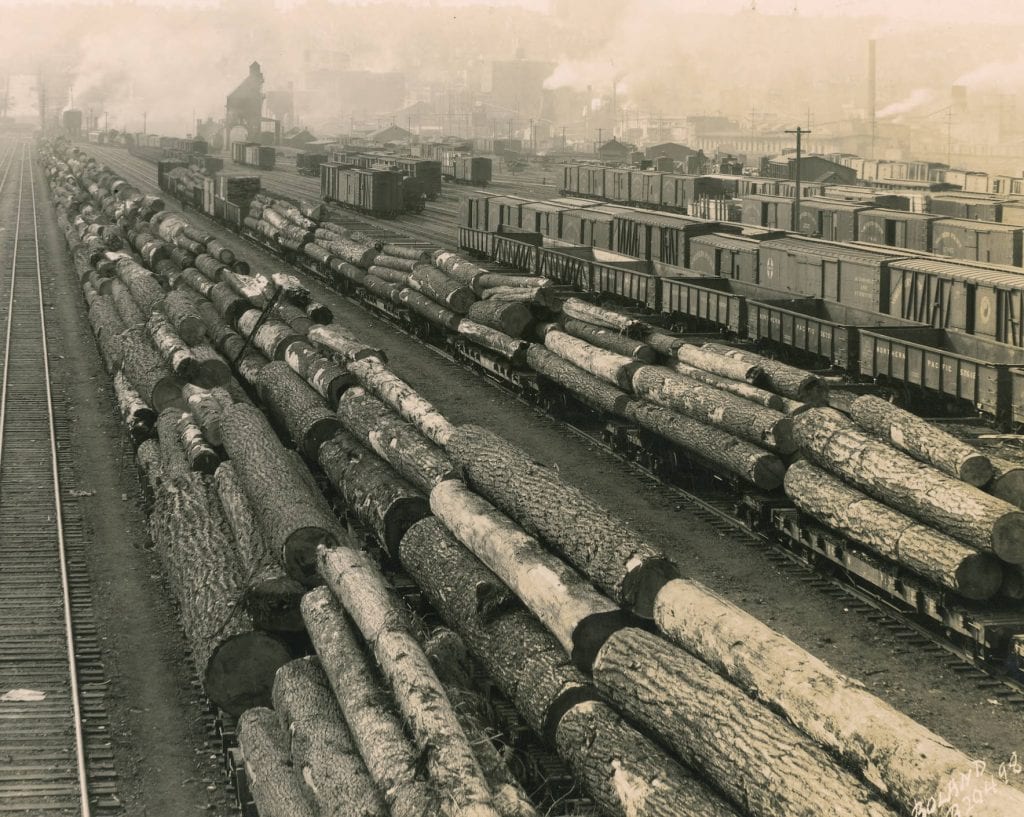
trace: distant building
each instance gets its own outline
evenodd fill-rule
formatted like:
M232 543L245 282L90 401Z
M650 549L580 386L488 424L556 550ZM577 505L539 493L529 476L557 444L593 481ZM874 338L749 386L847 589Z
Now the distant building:
M649 146L645 152L646 158L654 160L660 158L669 158L677 162L684 162L691 156L697 154L698 151L681 144L670 142Z
M283 134L282 141L284 145L304 149L311 143L316 141L316 137L308 129L295 127L287 131Z
M856 170L818 155L806 155L801 158L801 182L836 184L855 184L857 177ZM772 157L763 157L761 164L761 175L771 178L796 179L796 158L794 154L784 154Z
M614 137L597 148L597 154L602 161L609 162L624 162L628 160L633 149L633 146L619 141Z
M367 139L372 142L380 143L403 142L410 142L413 135L410 131L393 124L368 134Z
M227 141L226 149L230 151L232 141L241 141L232 134L234 128L243 128L245 132L244 139L248 141L255 141L260 138L262 111L264 98L263 89L264 80L258 61L250 64L248 76L227 96L225 128Z

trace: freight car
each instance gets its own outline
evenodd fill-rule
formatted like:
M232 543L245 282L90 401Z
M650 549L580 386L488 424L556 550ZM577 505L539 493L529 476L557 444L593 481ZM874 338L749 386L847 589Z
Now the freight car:
M296 154L296 165L297 171L300 175L320 177L320 166L329 160L326 153L316 153L300 152Z
M273 147L261 145L257 143L235 142L232 146L232 159L235 164L246 166L256 167L262 170L273 170L276 163L276 152Z
M461 184L468 184L480 187L486 187L492 180L492 160L487 157L450 155L442 165L442 178Z
M392 217L406 211L408 207L403 176L397 171L361 168L335 162L321 164L321 195L324 201L332 201L357 211L380 217Z
M442 177L440 161L380 152L369 153L343 150L331 152L329 161L336 163L345 164L365 169L394 170L400 172L403 176L417 178L422 184L423 191L428 200L435 200L441 191Z
M935 254L960 259L1020 267L1024 261L1021 254L1024 247L1024 228L992 222L945 218L936 220L932 226L932 250Z

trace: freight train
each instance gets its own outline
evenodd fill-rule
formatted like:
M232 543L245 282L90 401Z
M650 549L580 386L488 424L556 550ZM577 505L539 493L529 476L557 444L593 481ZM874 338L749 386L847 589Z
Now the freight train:
M391 217L408 212L422 212L427 197L422 179L405 175L397 170L374 169L364 168L332 161L320 164L321 196L325 201L335 202L354 210L381 217Z
M276 163L276 152L273 147L261 145L257 143L235 142L232 145L232 161L238 165L255 167L262 170L273 170Z
M330 162L350 165L365 169L380 169L397 171L406 177L418 180L427 199L434 200L440 194L442 181L441 163L439 161L380 152L366 153L341 150L331 152Z
M572 199L538 202L514 197L473 194L465 200L460 217L460 248L592 293L608 301L662 314L668 323L695 330L724 332L785 349L796 358L873 381L892 383L902 398L935 407L946 401L961 409L965 400L978 411L1008 425L1024 425L1024 277L1017 269L892 249L864 243L845 244L776 231Z
M442 178L461 184L467 184L479 187L486 187L492 181L492 162L490 158L474 156L453 154L447 156L441 161Z

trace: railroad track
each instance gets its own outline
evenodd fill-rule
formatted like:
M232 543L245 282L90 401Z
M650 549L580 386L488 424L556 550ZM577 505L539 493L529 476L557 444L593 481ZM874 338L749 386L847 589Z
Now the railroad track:
M92 610L81 516L73 496L67 493L72 476L63 454L71 445L63 394L50 372L52 331L46 321L48 294L54 291L53 269L41 244L37 205L42 198L30 146L24 143L10 149L0 176L0 220L9 225L0 244L0 334L3 351L0 384L0 814L100 816L120 814L104 699L106 686Z
M665 502L681 506L720 534L739 540L766 553L771 561L781 569L818 591L826 594L851 611L855 611L889 632L909 650L927 652L940 657L947 668L971 682L975 687L1017 711L1024 710L1024 685L1008 677L998 668L979 661L970 649L948 639L931 627L923 625L887 599L853 583L841 575L823 573L800 555L780 546L770 537L748 526L736 512L736 498L728 492L703 493L689 490L668 481L632 457L623 454L605 440L598 430L577 425L545 407L545 414L559 423L561 427L599 447L650 478ZM479 366L457 357L412 333L388 316L374 312L394 329L446 359L478 374L482 371ZM350 213L352 218L391 232L413 233L403 221L370 218L358 213ZM445 246L455 247L454 239L437 228L424 227L411 236ZM311 192L293 186L290 179L281 180L271 177L266 188L291 196L309 196ZM527 405L536 408L536 404L500 379L483 370L487 380ZM142 163L136 170L136 181L144 181L151 187L152 166ZM348 297L349 301L366 308L359 299Z

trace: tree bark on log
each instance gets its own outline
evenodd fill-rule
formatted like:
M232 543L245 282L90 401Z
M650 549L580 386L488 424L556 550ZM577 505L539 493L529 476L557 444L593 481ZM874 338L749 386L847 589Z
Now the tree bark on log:
M466 316L471 320L498 330L512 337L521 337L533 319L532 315L527 307L523 303L495 301L475 301L470 307Z
M124 373L141 397L158 412L172 406L185 410L186 406L181 394L181 389L185 381L171 373L168 366L150 342L149 336L143 326L137 326L122 333L120 340L123 356L122 364Z
M797 449L793 436L793 420L776 411L759 406L739 397L686 378L666 367L644 366L635 371L633 378L633 389L636 394L656 404L676 411L784 455L792 453Z
M257 707L244 712L238 722L238 740L244 756L248 785L260 814L269 817L315 817L316 813L308 789L303 783L299 772L294 766L288 750L289 740L271 709Z
M411 288L405 288L398 291L399 302L431 322L454 332L458 332L458 325L462 318L459 314L438 303L425 295Z
M751 365L760 367L764 374L766 386L777 393L794 400L814 406L828 405L828 384L820 378L806 371L754 353L715 343L707 343L702 346L704 350L733 358Z
M305 313L303 310L293 304L278 300L273 313L276 317L286 323L298 334L303 336L307 335L309 331L315 324Z
M365 288L368 292L385 301L398 305L402 303L400 295L405 289L402 285L387 281L373 275L364 274L364 277L358 283Z
M405 287L409 286L410 272L402 271L387 267L383 267L375 264L369 268L368 274L385 281Z
M150 523L151 536L178 602L182 625L209 700L236 717L247 708L269 703L274 672L291 658L284 644L269 634L253 631L248 617L236 605L243 590L239 565L230 543L216 497L206 478L189 473L182 479L161 479Z
M641 361L615 353L589 343L557 330L551 330L545 334L544 345L550 350L572 364L628 392L632 392L634 373L644 365Z
M941 587L948 588L969 599L986 600L998 592L1002 579L1001 563L992 554L979 552L874 500L806 461L800 461L790 466L785 475L786 493L802 511L857 543L924 576Z
M894 817L894 813L822 750L766 708L746 696L692 656L656 636L634 628L626 628L613 635L599 654L593 673L599 689L622 710L661 737L681 759L704 774L750 817L814 817L825 814L847 817Z
M569 298L562 304L562 314L566 317L612 329L629 337L641 337L644 327L643 322L618 312L601 307L576 298Z
M178 436L185 453L190 469L194 471L209 475L213 474L220 462L220 458L204 437L201 429L189 412L182 412L179 416L177 422Z
M786 409L791 401L779 395L744 382L723 378L704 369L698 368L682 362L678 361L668 364L672 371L708 386L716 388L784 414L788 413Z
M553 470L532 460L528 454L498 435L475 425L457 426L445 449L472 487L518 523L530 534L539 537L619 603L643 617L650 617L655 596L665 583L678 575L676 565L583 492L567 483Z
M361 441L366 441L371 449L414 486L427 493L438 483L454 476L455 470L447 456L436 446L419 434L415 427L395 416L387 406L359 387L346 390L339 402L338 416L344 426Z
M429 262L431 253L424 248L398 244L386 243L382 246L382 250L385 254L415 261Z
M794 422L795 436L805 454L816 464L835 474L878 500L975 548L994 551L1001 559L1016 564L1024 563L1024 513L1008 503L940 472L855 429L852 424L835 410L818 408L809 410L797 416Z
M126 328L146 323L147 318L135 301L127 287L120 280L112 280L109 292L118 315Z
M221 270L220 279L225 283L240 297L244 299L252 306L262 310L267 304L268 298L267 294L257 277L239 274L228 270Z
M197 360L198 372L194 378L194 382L204 388L209 389L227 385L232 377L231 368L225 359L211 346L205 343L200 343L191 347L192 356Z
M326 325L332 323L334 318L333 311L326 305L320 302L311 300L302 307L307 315L314 323Z
M220 282L222 279L222 273L229 270L226 266L216 258L207 253L201 253L196 256L196 266L201 272L212 280Z
M199 370L198 362L190 349L176 333L168 320L162 313L154 312L150 317L147 325L147 329L157 349L168 364L174 374L186 380L193 380L197 377Z
M550 287L529 287L497 286L484 289L481 294L481 300L489 300L505 302L520 302L544 311L556 311L558 307L557 299Z
M309 343L296 342L288 346L285 352L285 362L323 397L327 400L328 405L335 410L341 397L345 390L356 384L357 380L347 367L320 353Z
M524 340L512 337L500 331L465 318L459 322L458 333L465 338L485 348L495 352L507 360L514 366L521 366L525 363L526 351L529 344Z
M127 327L122 320L111 297L97 294L89 304L88 314L89 320L108 373L112 374L120 368L122 359L122 351L120 337Z
M763 369L759 365L717 353L707 349L684 343L676 349L676 358L681 362L688 365L731 380L743 382L753 385L762 385L766 379Z
M381 793L392 817L435 817L437 805L429 786L417 776L417 756L368 659L357 643L353 626L327 587L321 587L306 594L301 604L304 620L352 737L371 777Z
M406 273L411 273L413 269L420 260L407 259L382 253L377 256L374 261L374 265L388 268L389 269Z
M319 552L319 572L356 625L375 657L383 675L419 749L425 756L431 782L439 797L442 813L456 817L496 817L487 783L442 686L412 631L404 605L387 586L383 575L364 553L347 548Z
M303 783L319 817L388 817L387 808L354 744L328 680L317 657L309 656L286 664L278 671L273 688L274 710L285 733L291 761Z
M476 279L474 290L481 293L489 289L500 288L529 289L538 289L552 286L553 282L549 279L537 276L532 276L503 273L485 273Z
M204 242L210 255L211 255L225 265L230 265L235 263L236 257L234 253L221 241L215 238L211 238Z
M261 316L261 311L253 309L249 309L238 318L238 328L243 337L250 338L252 345L259 349L268 359L280 361L284 359L285 351L290 344L297 341L306 341L304 337L293 331L289 325L281 321L269 319L256 328Z
M333 438L325 442L319 449L319 462L328 478L345 501L346 507L378 540L393 556L397 556L399 544L407 529L431 512L426 498L400 477L381 459L358 443L356 439L344 431L339 431Z
M209 292L209 297L218 311L228 323L233 324L247 311L251 309L251 305L246 299L239 296L225 283L221 282L214 285Z
M609 634L625 624L627 617L612 601L596 592L587 581L558 558L543 549L539 543L483 498L475 494L460 480L448 480L437 485L430 493L430 509L459 540L504 581L551 632L577 665L587 670L600 647Z
M642 339L660 354L672 359L676 359L676 350L686 342L679 337L661 330L655 327L645 324L643 330Z
M305 591L302 584L287 576L279 555L269 548L261 532L252 506L239 481L233 463L226 461L218 466L215 473L215 482L222 510L233 536L244 579L243 607L257 629L287 635L302 632L304 628L299 604Z
M977 487L985 485L992 479L992 467L987 457L975 448L962 442L928 422L875 396L863 395L852 401L849 414L861 428L922 462L926 463L955 478Z
M616 331L571 318L563 318L562 327L564 331L575 337L625 357L636 359L646 363L654 363L657 359L657 354L655 350L643 341L632 339L627 336Z
M309 460L316 461L320 445L328 440L342 428L338 419L327 407L323 398L318 394L283 361L274 361L263 367L256 378L255 386L263 403L286 429L293 443Z
M847 678L782 635L697 582L677 580L665 586L656 603L655 620L659 629L675 642L784 715L791 723L863 774L870 783L911 814L917 801L923 803L946 791L949 784L958 780L965 802L973 802L972 790L984 790L989 782L981 776L967 780L964 772L972 767L972 761L940 737L868 692L860 682ZM977 815L996 817L1018 813L1024 808L1024 794L996 782L995 790L983 796Z
M420 396L411 386L401 379L379 359L367 358L350 364L347 369L358 381L361 386L389 406L405 420L415 426L423 435L436 444L443 447L446 443L453 429L451 423L431 404Z
M168 292L163 302L163 309L176 332L187 345L194 346L202 342L205 337L205 325L201 317L197 312L194 299L183 290L173 290Z
M641 426L665 438L683 450L694 454L719 469L742 479L765 491L777 490L782 484L786 466L778 456L722 430L645 401L633 401L626 408L627 415Z
M113 378L114 391L122 421L126 428L133 445L137 446L144 440L151 436L158 414L147 404L143 400L125 375L120 371L115 371Z
M616 416L626 416L627 407L634 400L630 395L590 373L570 363L540 344L532 343L527 350L526 360L529 367L547 379L561 386L571 392L587 405L599 412L606 412Z
M255 510L268 545L273 551L279 554L289 576L307 585L316 582L315 557L317 546L337 547L340 543L337 520L326 512L322 497L315 496L295 472L288 452L280 443L264 417L254 406L235 404L222 412L222 427L225 448L234 462L237 475Z
M348 363L354 361L369 357L374 357L386 363L388 358L383 351L366 345L336 325L316 325L309 331L308 336L310 341L338 355Z
M157 421L157 437L159 442L161 454L161 474L163 479L170 482L183 484L188 481L191 471L189 463L178 433L178 421L182 413L179 409L169 408L160 412Z
M477 291L479 278L486 273L484 269L470 262L451 252L442 251L434 254L432 261L436 267L455 280Z
M571 662L556 640L497 577L451 535L437 518L428 517L414 525L402 539L399 553L402 565L426 593L432 605L446 623L461 635L477 659L535 732L548 738L553 737L557 724L567 710L580 701L592 699L597 695L591 684Z
M132 298L145 316L160 306L165 296L164 290L150 272L129 258L121 258L116 264L118 275L130 292Z
M1024 509L1024 465L998 457L990 456L989 458L993 473L992 478L986 490L995 496L1008 502L1016 507Z
M215 283L197 269L193 267L183 269L179 285L186 284L192 289L208 299Z

